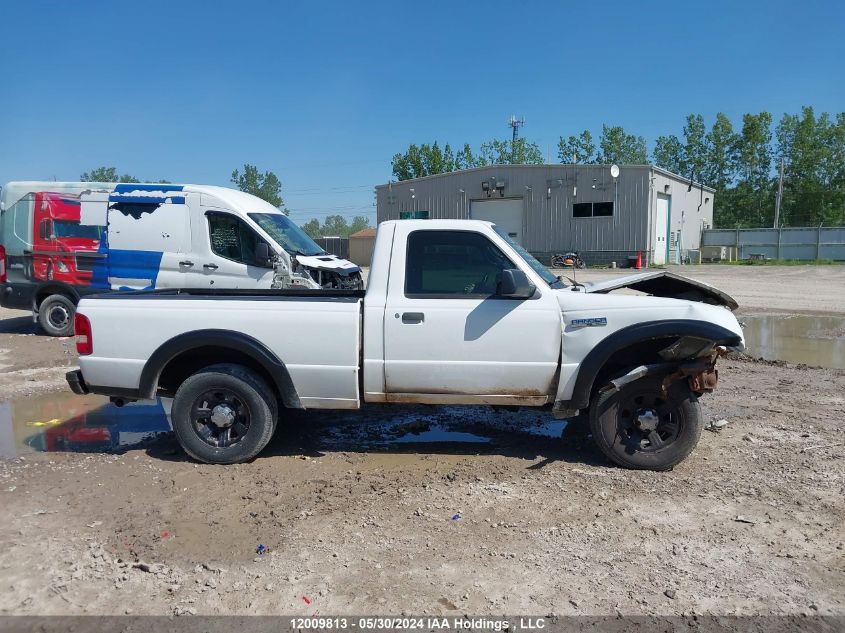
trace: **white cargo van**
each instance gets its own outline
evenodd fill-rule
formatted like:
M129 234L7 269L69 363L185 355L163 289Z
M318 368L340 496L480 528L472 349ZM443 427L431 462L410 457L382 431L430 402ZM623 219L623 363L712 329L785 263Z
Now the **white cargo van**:
M70 335L76 303L83 296L104 291L173 288L269 289L274 288L331 289L361 289L360 267L323 251L309 236L272 205L252 195L227 188L203 185L18 182L6 184L0 197L0 304L10 308L31 309L45 331L54 335Z

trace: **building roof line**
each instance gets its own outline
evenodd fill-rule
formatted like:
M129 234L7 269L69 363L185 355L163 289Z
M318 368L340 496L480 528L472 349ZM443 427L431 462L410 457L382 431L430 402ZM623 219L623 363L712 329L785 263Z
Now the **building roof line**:
M592 169L608 169L610 164L546 163L544 164L495 164L436 174L410 179L395 181L375 186L376 191L394 185L405 185L445 176L451 176L498 169L541 169L574 167ZM690 182L689 178L677 174L653 164L627 164L619 166L623 169L634 168L649 169L683 182ZM715 193L715 189L706 185L693 181L691 186Z

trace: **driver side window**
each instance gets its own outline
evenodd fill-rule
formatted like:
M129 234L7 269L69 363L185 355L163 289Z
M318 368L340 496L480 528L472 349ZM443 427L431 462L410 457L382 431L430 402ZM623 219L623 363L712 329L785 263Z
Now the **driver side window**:
M409 297L430 297L439 295L471 297L486 297L497 293L503 269L517 268L499 249L495 244L482 234L468 231L453 231L419 230L411 233L408 238L406 265L405 294Z
M262 241L250 227L237 217L222 213L208 212L207 216L210 242L212 252L221 257L251 266L256 266L256 245Z

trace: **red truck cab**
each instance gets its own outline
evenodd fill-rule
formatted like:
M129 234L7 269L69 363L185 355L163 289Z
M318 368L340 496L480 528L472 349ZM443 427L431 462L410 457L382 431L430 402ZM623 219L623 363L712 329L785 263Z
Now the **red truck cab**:
M90 285L95 257L86 254L96 253L99 249L102 227L80 224L81 204L79 198L71 195L47 192L36 193L33 217L33 239L32 278L41 281L57 281L72 285Z

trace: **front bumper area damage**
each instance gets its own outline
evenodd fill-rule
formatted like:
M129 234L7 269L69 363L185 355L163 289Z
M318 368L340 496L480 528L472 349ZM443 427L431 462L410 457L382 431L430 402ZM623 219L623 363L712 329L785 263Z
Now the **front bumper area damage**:
M691 391L700 396L706 393L713 393L718 383L718 371L715 367L718 358L727 354L729 350L723 346L716 346L709 354L679 363L673 362L657 363L646 365L642 365L619 377L610 381L610 385L617 391L624 386L647 376L656 375L665 375L661 385L662 396L667 397L667 391L671 385L679 380L686 380Z
M628 288L654 296L702 302L713 305L722 305L733 311L739 306L736 300L726 293L706 283L667 271L657 270L649 272L626 276L603 281L584 283L583 287L587 293L597 293L602 294L623 288Z

